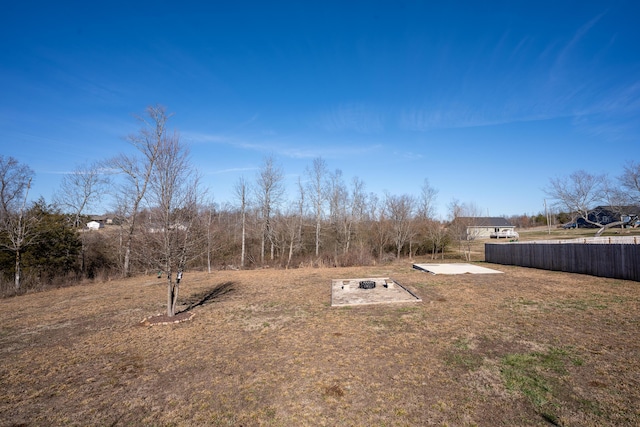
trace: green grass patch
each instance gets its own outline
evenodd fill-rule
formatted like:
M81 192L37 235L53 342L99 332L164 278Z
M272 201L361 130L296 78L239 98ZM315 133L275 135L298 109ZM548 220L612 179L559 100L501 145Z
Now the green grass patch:
M596 300L565 300L563 301L557 301L551 304L555 308L583 311L590 309L603 310L607 308L607 305L600 302Z
M397 312L400 313L409 313L416 312L418 311L418 307L412 306L414 307L401 307L397 309Z
M531 306L540 304L537 301L525 299L523 298L519 298L516 302L517 304L527 306Z
M464 338L460 338L453 342L453 348L446 352L444 360L448 365L462 368L470 371L479 369L482 366L484 359L482 355L475 352L470 348L470 344L468 340Z
M539 414L547 421L555 425L561 425L555 412L560 405L558 396L561 383L560 377L567 374L566 366L570 363L576 366L582 365L583 361L567 349L557 348L552 348L545 352L540 352L509 354L501 358L500 370L507 389L521 393L536 409Z

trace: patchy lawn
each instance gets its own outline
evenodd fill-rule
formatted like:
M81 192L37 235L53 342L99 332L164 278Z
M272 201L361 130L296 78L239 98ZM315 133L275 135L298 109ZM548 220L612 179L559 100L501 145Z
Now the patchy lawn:
M499 426L591 426L640 424L640 283L480 263L505 273L494 275L433 276L413 269L408 261L396 265L361 268L239 271L185 274L181 290L182 308L194 314L193 319L172 325L142 326L142 319L165 312L166 284L154 276L53 290L0 300L0 426L35 425L83 425L360 426L459 425ZM417 294L424 302L343 307L330 307L331 280L348 277L391 277Z

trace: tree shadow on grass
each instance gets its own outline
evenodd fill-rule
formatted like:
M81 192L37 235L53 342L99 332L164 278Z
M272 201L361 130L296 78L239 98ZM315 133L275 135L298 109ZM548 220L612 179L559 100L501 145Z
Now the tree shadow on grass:
M190 296L186 301L187 307L176 314L187 312L192 310L197 307L205 305L209 303L214 302L222 296L232 292L234 289L235 282L230 281L228 282L224 282L217 285L213 288Z

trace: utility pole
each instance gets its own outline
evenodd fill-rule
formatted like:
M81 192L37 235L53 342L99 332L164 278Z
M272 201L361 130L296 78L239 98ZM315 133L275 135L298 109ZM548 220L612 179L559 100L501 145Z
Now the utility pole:
M549 213L547 209L547 206L546 199L543 199L544 201L545 215L548 227L548 233L550 236L550 229L551 231L550 222L550 218Z

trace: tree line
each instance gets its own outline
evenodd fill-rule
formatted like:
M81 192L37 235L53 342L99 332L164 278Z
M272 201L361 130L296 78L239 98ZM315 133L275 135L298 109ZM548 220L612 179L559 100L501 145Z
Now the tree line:
M340 170L330 170L324 159L315 157L298 181L293 195L285 193L283 169L272 156L266 156L253 180L241 176L233 185L233 200L223 204L214 204L189 158L189 150L177 131L169 129L168 123L171 116L163 106L147 107L145 115L139 117L139 131L127 137L134 152L79 167L64 177L50 205L42 199L30 203L28 198L34 174L29 167L10 157L0 156L0 281L4 294L21 293L29 289L143 274L157 274L167 282L167 315L174 315L182 272L196 269L241 268L370 265L408 256L428 255L441 258L453 242L467 240L466 231L447 225L457 217L480 216L473 205L451 201L448 222L437 218L435 207L438 191L425 179L418 196L368 193L359 177L346 182ZM109 214L115 223L97 231L87 230L88 213L107 197L112 201ZM541 214L533 217L521 216L511 218L519 226L540 225L548 217Z

